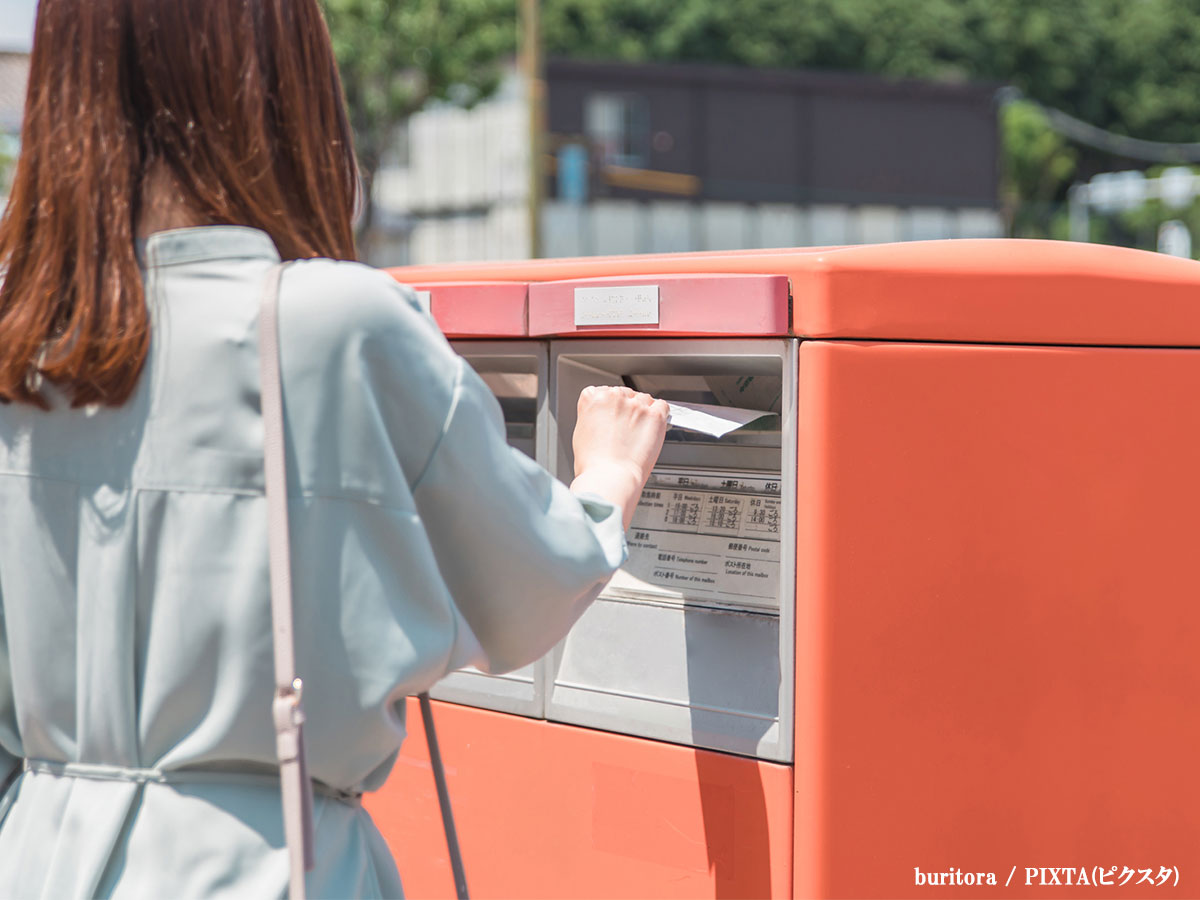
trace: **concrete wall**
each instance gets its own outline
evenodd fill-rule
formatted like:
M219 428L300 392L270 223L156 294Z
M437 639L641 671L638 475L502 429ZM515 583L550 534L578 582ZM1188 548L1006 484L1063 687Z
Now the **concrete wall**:
M546 257L558 257L779 247L818 246L955 238L1002 237L1005 230L997 212L985 209L951 210L930 207L846 206L805 207L770 204L651 202L604 200L581 205L549 201L543 211L543 252ZM523 258L528 255L525 206L520 204L494 207L486 212L416 220L408 244L399 239L377 246L373 261L380 265Z

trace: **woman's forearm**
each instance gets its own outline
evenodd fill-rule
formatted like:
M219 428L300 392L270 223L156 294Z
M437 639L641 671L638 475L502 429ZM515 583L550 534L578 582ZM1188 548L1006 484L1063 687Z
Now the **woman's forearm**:
M597 495L621 509L624 527L628 530L645 481L636 466L612 462L590 466L578 475L570 485L571 491L577 494L588 493Z

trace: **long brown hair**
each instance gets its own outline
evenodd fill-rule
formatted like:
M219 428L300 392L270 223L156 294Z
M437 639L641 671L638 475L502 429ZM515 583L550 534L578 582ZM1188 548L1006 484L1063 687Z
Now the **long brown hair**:
M352 218L357 188L357 169L335 61L317 0L40 0L20 153L7 211L0 222L0 400L46 405L35 385L43 377L71 397L72 405L121 405L132 393L149 352L150 324L135 247L135 230L149 177L162 174L174 184L195 224L238 224L261 228L273 238L284 259L316 257L355 258Z

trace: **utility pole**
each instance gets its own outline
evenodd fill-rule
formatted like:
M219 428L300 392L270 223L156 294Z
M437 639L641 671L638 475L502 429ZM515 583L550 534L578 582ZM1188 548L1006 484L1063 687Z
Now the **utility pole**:
M521 0L521 71L526 82L529 125L529 162L528 207L529 251L531 259L542 256L541 226L544 183L543 159L544 151L545 89L540 22L540 0Z

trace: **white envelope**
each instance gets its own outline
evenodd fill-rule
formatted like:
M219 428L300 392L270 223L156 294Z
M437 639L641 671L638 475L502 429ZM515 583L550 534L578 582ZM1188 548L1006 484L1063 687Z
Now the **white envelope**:
M670 414L668 421L669 426L703 433L719 438L760 418L774 414L768 411L754 410L716 405L669 401Z

